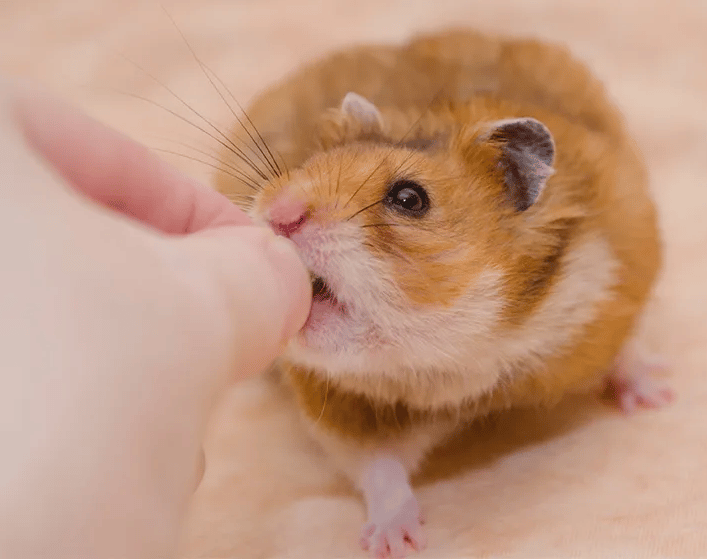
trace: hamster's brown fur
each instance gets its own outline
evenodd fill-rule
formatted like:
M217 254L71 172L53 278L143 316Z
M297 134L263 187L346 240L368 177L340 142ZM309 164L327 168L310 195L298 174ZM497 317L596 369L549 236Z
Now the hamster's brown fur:
M408 228L369 227L366 232L369 251L391 265L396 283L411 305L449 307L486 265L503 272L502 293L505 303L493 333L506 333L532 322L558 282L566 276L572 254L585 259L589 267L604 256L580 251L585 242L598 236L605 240L615 264L614 281L597 302L591 317L570 342L537 360L515 361L499 372L497 382L481 393L437 400L425 397L446 380L444 371L418 378L328 376L310 367L284 361L282 367L318 434L370 449L392 445L420 426L449 425L512 406L552 404L570 391L584 389L605 372L626 342L650 292L660 265L660 240L643 164L616 107L610 102L601 83L562 47L535 40L514 40L459 30L420 38L402 46L366 46L340 52L303 69L257 98L246 111L270 148L284 159L289 174L271 180L259 195L258 208L266 206L289 181L297 182L301 168L326 185L341 181L341 160L352 160L346 185L368 184L355 193L359 209L377 200L376 186L408 157L420 182L434 185L435 203L447 213L412 233ZM522 117L532 117L550 129L556 148L554 171L538 202L525 211L498 202L504 196L503 175L497 164L501 144L488 137L487 123ZM384 128L376 131L336 109L350 90L363 95L379 108ZM247 191L226 174L217 180L219 190L230 195L245 195ZM347 220L353 212L333 204L326 221ZM362 227L385 220L376 211L358 214ZM312 209L326 206L328 194L321 189ZM581 302L592 286L577 285L576 299ZM242 129L234 130L235 141L244 140ZM473 177L472 188L458 177ZM475 240L468 247L457 240ZM415 156L420 145L426 156ZM414 470L416 459L405 464Z
M543 378L523 377L510 386L501 387L472 407L478 413L514 404L535 404L557 400L578 380L605 369L619 349L650 290L659 267L660 253L654 208L647 193L644 168L615 106L608 100L602 84L562 47L535 40L506 40L462 30L421 38L401 47L362 47L339 53L306 68L256 99L246 111L270 147L281 155L290 169L298 166L328 143L321 135L320 120L323 112L338 105L348 91L356 91L380 106L416 107L424 110L433 98L459 103L477 97L475 105L455 104L429 116L428 128L443 127L437 121L470 121L475 110L488 118L508 114L492 106L500 99L530 107L526 112L548 125L566 156L555 168L592 181L570 184L576 191L560 199L547 220L553 223L552 239L540 254L529 254L516 263L517 273L509 289L519 305L510 309L508 319L515 322L531 311L556 275L557 255L582 220L584 229L602 228L611 238L611 244L623 264L620 305L609 301L577 348L558 358ZM324 380L305 373L295 376L309 413L319 420L326 393ZM332 402L336 388L328 387L332 427L348 431L359 422L340 422L335 418L347 408L345 401L335 407ZM245 194L243 187L227 175L218 175L217 189L228 194ZM425 294L430 300L440 296L438 286L429 295L430 286L410 286L410 295ZM373 414L370 410L362 411L359 399L352 398L350 415ZM408 410L403 402L394 402L400 414L421 414L419 409ZM410 124L406 122L391 133L403 136ZM233 134L238 138L244 134L237 128ZM481 96L493 94L493 102ZM528 248L539 248L532 241ZM447 295L454 296L453 286Z

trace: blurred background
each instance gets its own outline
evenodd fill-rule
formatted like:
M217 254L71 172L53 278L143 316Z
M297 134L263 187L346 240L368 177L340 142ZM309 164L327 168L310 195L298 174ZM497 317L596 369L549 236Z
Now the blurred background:
M667 149L665 138L650 134L658 123L664 132L680 115L703 115L704 96L707 91L707 3L702 0L652 1L573 0L511 1L436 0L432 1L387 0L326 1L244 0L36 0L3 0L0 4L0 71L39 81L112 124L140 137L149 131L170 134L174 119L147 102L141 103L120 92L141 96L179 111L185 110L155 80L165 83L196 108L227 124L229 114L199 69L170 16L202 60L224 80L239 101L245 104L255 93L306 62L336 48L360 42L399 42L416 33L453 26L465 26L517 35L532 35L567 43L577 55L588 61L598 74L610 84L610 91L623 108L647 151ZM679 137L695 132L682 129Z
M401 42L415 33L458 26L564 42L594 69L622 109L648 163L666 244L666 263L656 296L642 327L642 337L671 360L678 403L657 415L648 413L630 421L612 416L546 441L540 419L520 429L512 422L500 430L495 446L504 449L487 465L427 484L421 490L422 504L429 509L430 555L609 556L701 556L706 554L707 480L702 473L707 460L707 424L702 406L707 396L707 258L707 2L700 0L484 1L328 0L0 0L0 73L35 81L148 145L165 147L205 141L203 135L164 109L189 117L189 109L166 90L167 86L193 108L227 129L233 118L202 73L183 38L244 105L256 93L315 57L356 42ZM214 423L207 447L207 473L184 536L186 555L358 555L356 534L364 513L358 499L332 476L316 452L296 430L284 397L270 394L257 382L237 388ZM165 154L175 165L208 182L212 170L197 162ZM533 449L511 444L537 432Z

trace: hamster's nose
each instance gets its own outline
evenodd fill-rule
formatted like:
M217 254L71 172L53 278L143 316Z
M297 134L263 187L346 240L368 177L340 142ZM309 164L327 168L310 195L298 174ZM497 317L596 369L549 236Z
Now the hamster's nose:
M309 212L304 202L287 195L284 195L277 198L270 207L268 212L270 225L276 234L281 235L288 238L302 227L309 217Z

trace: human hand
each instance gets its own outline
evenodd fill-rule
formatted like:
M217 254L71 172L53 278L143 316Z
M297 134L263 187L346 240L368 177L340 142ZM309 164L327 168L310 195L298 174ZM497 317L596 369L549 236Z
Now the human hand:
M0 80L0 252L3 257L0 296L0 420L3 460L0 466L0 548L4 554L23 556L162 556L172 553L179 525L199 475L202 432L216 396L233 380L262 371L306 320L311 294L308 276L289 242L251 224L247 216L220 195L184 177L133 142L52 99Z

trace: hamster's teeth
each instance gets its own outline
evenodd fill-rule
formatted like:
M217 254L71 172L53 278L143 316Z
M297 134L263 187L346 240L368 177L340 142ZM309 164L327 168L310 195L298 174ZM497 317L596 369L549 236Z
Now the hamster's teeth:
M311 274L312 280L312 287L313 299L317 301L331 300L335 299L329 287L326 283L321 277Z
M320 301L324 299L328 291L328 289L323 279L318 276L314 276L312 282L312 287L313 299Z

